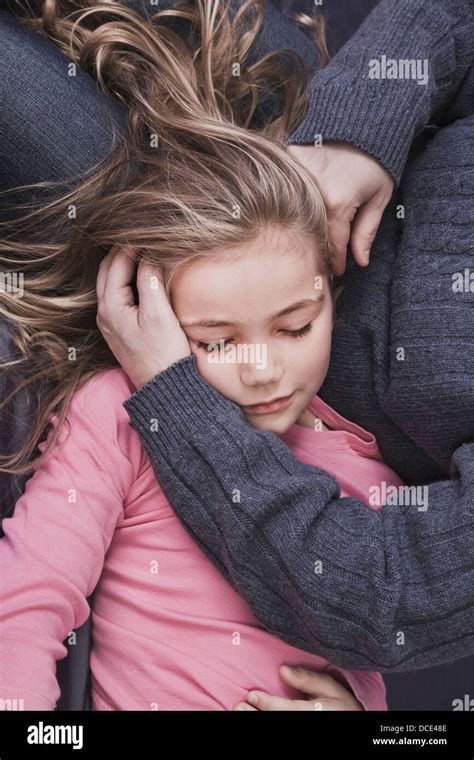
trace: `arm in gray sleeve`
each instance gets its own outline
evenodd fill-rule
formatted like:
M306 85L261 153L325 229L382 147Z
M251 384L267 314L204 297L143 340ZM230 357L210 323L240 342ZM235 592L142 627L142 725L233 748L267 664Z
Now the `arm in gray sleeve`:
M335 56L328 66L316 74L310 84L310 105L303 121L290 136L289 144L313 143L318 134L324 143L328 141L348 142L378 159L398 185L414 138L430 123L447 123L472 113L474 98L474 8L472 0L382 0L364 21L355 34Z
M460 446L453 458L452 479L429 485L428 510L386 506L378 513L354 498L340 498L336 480L320 469L299 462L277 435L248 426L239 407L221 395L198 374L194 356L188 356L161 372L123 403L151 459L158 480L178 516L196 542L226 578L246 600L266 628L289 644L325 657L334 664L351 669L401 671L432 666L474 653L474 554L474 444Z

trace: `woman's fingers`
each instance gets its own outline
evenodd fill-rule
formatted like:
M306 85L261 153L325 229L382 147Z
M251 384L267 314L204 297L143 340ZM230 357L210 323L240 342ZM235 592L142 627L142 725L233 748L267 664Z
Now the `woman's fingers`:
M137 287L140 305L140 309L144 317L156 317L158 318L163 309L170 310L169 301L164 287L163 276L160 270L155 266L145 261L141 261L138 267L137 276Z
M351 241L355 260L362 266L368 265L368 256L364 254L370 249L385 208L389 201L393 191L394 183L391 177L378 160L348 143L339 142L318 146L306 145L302 146L296 145L289 146L289 152L315 176L327 209L329 229L329 240L332 257L331 265L335 275L340 275L344 272L349 238L352 229ZM353 220L357 220L355 228Z
M96 283L96 291L98 303L103 297L106 280L109 268L112 262L115 251L114 248L116 247L112 247L112 249L108 253L102 260L99 267Z
M136 266L135 259L135 250L130 246L118 248L113 247L107 256L111 256L110 263L106 265L105 272L105 279L103 287L102 298L114 303L132 305L134 300L131 284L134 278Z
M331 261L331 269L336 276L340 276L344 273L346 265L347 250L351 229L351 220L350 216L344 217L336 212L332 213L328 211L328 221Z
M248 693L247 700L259 711L289 711L304 710L311 711L315 709L310 702L303 700L292 700L279 697L263 692L254 690Z
M129 245L111 249L100 265L97 281L98 306L96 322L108 346L136 388L140 388L154 376L175 362L192 354L188 340L178 321L167 296L158 266L141 262L137 276L139 303L136 304L132 287L135 275L136 263L135 249Z
M293 688L305 695L307 699L287 699L254 689L247 694L247 703L239 703L233 708L239 710L247 709L246 704L259 711L332 711L363 710L363 707L352 692L329 674L316 672L302 667L292 667L283 665L280 669L281 678Z
M239 702L234 706L233 711L258 711L257 708L253 707L247 703L245 702Z
M337 697L346 691L342 685L337 682L334 678L327 674L313 671L305 668L296 668L284 665L280 669L280 673L283 679L287 684L300 691L312 697Z
M370 252L380 224L385 207L375 196L359 208L352 225L351 240L351 248L355 260L360 266L364 267L368 265L370 256Z

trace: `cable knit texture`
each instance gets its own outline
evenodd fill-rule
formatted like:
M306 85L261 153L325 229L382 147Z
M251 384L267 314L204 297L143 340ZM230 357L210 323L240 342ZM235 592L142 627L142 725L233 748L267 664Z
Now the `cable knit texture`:
M187 529L228 580L243 594L266 627L286 641L345 667L399 671L432 666L474 653L473 587L474 431L474 286L473 225L474 173L472 160L474 83L472 60L474 29L472 3L465 0L383 0L327 68L311 82L311 103L305 119L291 137L293 143L312 142L316 133L326 140L345 140L377 158L399 185L382 219L367 270L349 264L338 308L330 370L319 396L343 415L376 435L383 457L405 482L428 486L428 508L387 505L377 513L355 498L341 498L337 482L327 472L298 462L280 438L248 426L240 409L200 378L193 355L178 361L123 402L148 452L158 480ZM410 79L368 79L369 62L382 56L395 59L429 59L429 80L426 86ZM326 570L318 575L311 570L318 559ZM234 488L241 492L241 502L233 502ZM149 422L158 419L157 431Z

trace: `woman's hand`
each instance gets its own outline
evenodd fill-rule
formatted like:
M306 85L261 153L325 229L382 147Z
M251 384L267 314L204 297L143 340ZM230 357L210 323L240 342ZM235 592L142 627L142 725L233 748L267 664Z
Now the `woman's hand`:
M247 701L236 704L233 710L288 711L300 710L343 711L364 711L363 707L351 692L328 674L315 672L304 668L293 668L283 665L280 669L280 674L283 680L290 686L304 693L306 699L292 700L275 696L256 690L249 692L247 696ZM252 700L252 696L256 696L256 701Z
M347 247L350 239L353 255L359 265L368 266L370 251L384 211L393 193L394 182L388 173L377 160L346 142L327 144L319 147L312 145L292 145L288 148L291 154L315 176L321 191L328 213L330 244L332 255L332 269L337 276L343 274L346 264Z
M97 324L109 347L128 376L137 389L178 360L191 354L189 343L173 311L166 294L161 273L155 266L142 262L138 265L137 284L139 304L135 304L131 284L135 274L135 257L133 248L117 248L113 247L100 264L97 280L97 297L98 301Z

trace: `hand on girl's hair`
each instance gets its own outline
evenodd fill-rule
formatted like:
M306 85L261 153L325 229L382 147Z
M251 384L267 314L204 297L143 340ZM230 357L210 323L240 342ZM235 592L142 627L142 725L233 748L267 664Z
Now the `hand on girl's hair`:
M334 142L322 146L306 145L292 145L288 148L291 154L311 172L318 182L328 213L329 232L333 271L337 275L343 274L346 264L347 249L350 239L353 257L359 265L365 267L369 262L370 250L375 237L384 211L393 193L394 183L392 178L377 160L348 143Z
M283 665L280 669L280 674L283 680L290 686L302 692L302 699L293 700L279 697L257 690L252 690L247 696L247 702L241 702L235 705L233 710L282 711L293 711L297 710L314 711L361 711L365 709L351 691L345 687L331 676L325 673L320 673L304 668L293 668Z
M98 273L96 290L98 303L97 324L110 349L136 388L140 388L157 374L191 353L188 340L173 311L165 290L162 276L155 266L142 261L138 265L136 280L139 303L136 303L132 287L136 268L135 250L130 246L119 248L114 246L101 262Z

